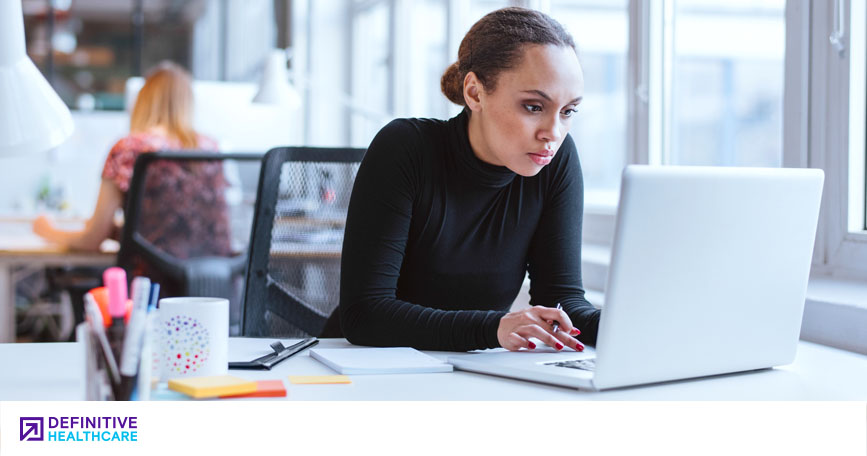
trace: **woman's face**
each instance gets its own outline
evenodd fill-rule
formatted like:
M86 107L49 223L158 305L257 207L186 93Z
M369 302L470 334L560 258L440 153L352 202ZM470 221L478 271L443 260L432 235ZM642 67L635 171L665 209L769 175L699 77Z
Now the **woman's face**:
M546 165L550 163L570 129L572 119L582 98L584 89L583 72L573 48L550 45L529 45L524 48L522 59L517 67L499 74L493 92L486 92L474 73L469 73L464 82L464 92L467 103L472 112L469 124L469 136L471 145L478 158L493 165L504 166L522 176L534 176Z

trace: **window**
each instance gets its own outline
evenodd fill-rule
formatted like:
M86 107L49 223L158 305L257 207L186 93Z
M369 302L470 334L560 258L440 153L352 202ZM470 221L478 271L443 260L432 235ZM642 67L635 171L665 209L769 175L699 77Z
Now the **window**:
M351 92L353 103L351 111L351 144L362 147L366 146L379 129L383 126L394 111L394 92L390 89L394 84L392 61L394 57L392 42L392 11L391 2L381 0L373 2L353 1L351 17L352 24L351 81Z
M662 163L676 165L752 166L779 167L782 161L782 122L785 40L785 0L740 1L724 0L669 0L664 13L663 88L664 122Z
M550 5L550 15L561 23L574 37L585 78L585 96L574 121L571 133L579 152L589 199L598 200L604 199L604 194L616 193L619 186L621 171L626 162L627 152L627 79L629 32L629 18L626 0L613 1L585 0L553 0Z
M456 59L456 51L453 56L448 49L448 11L447 2L443 0L419 0L410 11L411 18L409 51L408 56L409 62L405 70L409 83L410 96L406 97L405 110L407 116L414 116L418 113L435 118L449 118L451 104L440 92L440 78L444 70ZM438 23L442 26L431 26Z

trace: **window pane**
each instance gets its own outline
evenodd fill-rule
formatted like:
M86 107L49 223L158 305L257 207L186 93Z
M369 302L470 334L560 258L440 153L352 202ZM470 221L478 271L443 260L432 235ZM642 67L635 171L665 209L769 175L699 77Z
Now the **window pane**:
M785 0L673 0L673 14L666 26L672 27L673 43L667 43L666 49L672 51L670 84L663 90L671 96L666 118L670 119L667 156L663 161L674 165L780 166L782 161L782 101L784 74L785 28Z
M592 193L617 191L626 156L626 82L628 39L628 16L626 0L611 1L587 0L552 0L550 15L561 23L572 34L577 46L580 61L584 71L585 93L572 127L571 133L576 143L581 160L588 197L592 200Z
M353 30L351 59L352 63L352 111L351 122L352 144L361 147L366 146L391 115L392 107L391 93L388 88L392 85L390 66L391 53L390 28L389 22L391 10L390 2L380 1L352 14Z
M447 46L447 22L448 2L444 0L418 0L411 11L410 44L411 51L409 56L410 62L408 77L411 95L408 100L409 115L415 117L427 117L443 119L449 117L449 103L440 90L440 78L445 69L455 60L456 56L449 56Z
M467 14L462 12L462 24L465 26L460 38L462 39L464 34L480 19L487 14L495 10L510 6L510 2L507 0L473 0L469 2L471 6L467 16Z
M851 2L849 34L850 32L849 48L846 53L849 57L849 105L848 109L849 123L849 182L848 211L849 215L848 228L850 232L867 232L867 224L865 202L867 202L867 179L865 179L865 158L867 139L865 135L867 124L867 26L867 6L864 1Z

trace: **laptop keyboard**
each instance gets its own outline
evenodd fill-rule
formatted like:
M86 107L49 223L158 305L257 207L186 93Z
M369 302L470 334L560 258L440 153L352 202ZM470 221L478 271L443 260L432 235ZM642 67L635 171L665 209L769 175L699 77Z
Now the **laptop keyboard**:
M589 371L595 371L595 358L590 358L586 359L570 360L544 363L545 365L549 365Z

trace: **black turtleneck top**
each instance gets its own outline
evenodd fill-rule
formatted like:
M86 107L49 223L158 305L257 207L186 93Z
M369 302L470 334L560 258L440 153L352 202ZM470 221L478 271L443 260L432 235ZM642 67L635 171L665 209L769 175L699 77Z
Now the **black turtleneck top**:
M559 301L575 326L582 331L581 341L594 345L600 312L585 300L580 265L583 200L583 179L574 140L568 136L550 164L533 177L521 177L506 168L484 163L473 154L468 138L467 111L447 121L427 119L398 119L385 126L374 138L357 173L348 212L341 264L340 309L341 324L345 337L354 344L378 346L407 346L429 350L462 351L500 346L497 337L498 322L507 313L521 287L525 274L529 270L531 305L555 306Z

